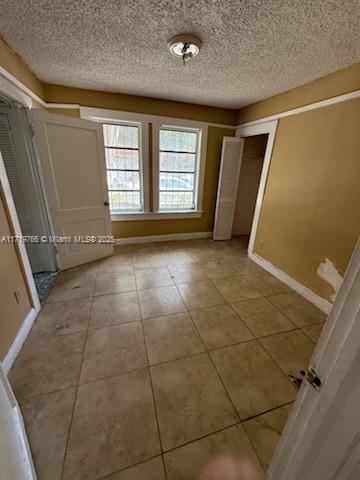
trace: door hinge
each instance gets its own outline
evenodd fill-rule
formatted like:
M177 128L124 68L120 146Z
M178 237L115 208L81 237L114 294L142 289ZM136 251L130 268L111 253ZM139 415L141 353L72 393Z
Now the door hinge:
M310 366L306 371L302 370L301 372L300 370L301 375L305 378L312 387L317 390L320 390L323 384L321 379L317 372L313 366Z

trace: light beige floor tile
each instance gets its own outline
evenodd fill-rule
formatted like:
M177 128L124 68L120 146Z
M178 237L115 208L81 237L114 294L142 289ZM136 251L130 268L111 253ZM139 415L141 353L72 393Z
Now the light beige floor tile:
M212 358L228 392L242 420L290 402L294 400L296 392L289 380L257 341L251 341L209 352Z
M174 282L167 268L165 267L161 267L159 268L155 268L139 269L135 270L136 281L137 287L140 290L157 287L168 286L174 285Z
M181 251L171 251L164 253L164 258L167 265L184 265L188 264L197 263L197 259L189 252L185 250Z
M216 261L207 262L203 267L205 271L207 276L211 279L222 279L232 277L237 274L236 267L230 262L218 260Z
M218 257L212 250L210 251L203 251L193 252L193 255L198 263L201 265L203 265L207 263L217 262L218 258Z
M312 326L303 327L302 330L314 343L317 343L320 337L322 331L324 327L324 323L320 323L322 324L310 325Z
M83 383L97 380L129 371L145 367L147 363L145 349L142 327L140 322L133 322L122 325L98 329L89 331L85 348L80 378L80 383Z
M270 335L284 331L288 331L296 328L293 323L277 309L265 298L256 299L239 302L232 305L233 307L252 332L257 337L261 337Z
M271 462L275 449L292 408L292 405L287 405L242 423L243 426L265 470L267 470Z
M173 287L162 287L144 290L139 290L139 297L142 316L143 319L176 313L185 312L186 308L176 287L172 286Z
M165 466L168 480L193 480L197 479L203 468L216 457L222 455L232 455L238 457L240 456L252 460L255 464L259 464L256 455L241 425L237 425L219 432L176 449L164 454Z
M144 323L145 336L150 364L155 364L184 357L205 351L205 348L194 326L188 313L181 313L173 315L150 319Z
M165 476L162 458L159 456L152 459L146 461L140 464L130 468L123 471L106 477L102 480L165 480Z
M97 328L140 320L141 316L137 292L125 292L116 294L94 297L91 312L90 323L90 327Z
M229 302L235 302L248 299L257 298L262 296L256 287L254 282L250 276L246 276L236 275L238 276L231 277L224 279L214 279L215 284L221 293L226 299Z
M47 299L46 303L71 300L90 297L93 295L94 291L96 276L95 274L83 273L71 273L66 271L59 274L52 289Z
M240 257L241 258L237 258L236 264L238 272L238 274L242 275L246 275L255 274L261 272L263 272L263 269L257 265L257 264L248 258L244 258Z
M155 398L163 447L165 451L235 423L238 418L207 354L203 353L195 356L151 367Z
M185 303L189 309L193 309L213 306L222 304L226 303L226 301L216 288L213 283L209 280L204 280L199 282L179 285L179 289L182 297Z
M196 282L207 279L204 271L200 265L193 263L185 265L169 265L168 269L169 269L171 275L177 285Z
M96 282L95 291L94 295L104 295L123 292L136 290L135 277L133 273L116 274L108 273L102 273L97 275Z
M161 254L157 253L140 253L133 256L133 264L135 268L135 269L150 268L155 268L166 267L166 264L164 258Z
M103 259L98 262L98 273L132 273L133 267L130 255L113 255Z
M57 335L45 335L33 332L29 336L23 348L11 369L10 378L11 383L17 398L28 398L40 394L52 392L57 390L66 388L77 385L81 364L81 355L84 347L85 339L85 332L59 336Z
M278 294L288 293L293 291L285 284L272 275L264 270L262 271L251 275L251 277L254 281L256 287L262 295L266 296L270 296Z
M241 319L238 316L229 305L221 305L212 307L201 309L191 311L191 316L195 323L198 329L200 334L208 349L217 348L245 341L254 338L252 334Z
M69 431L75 397L75 388L71 388L65 390L35 397L31 399L21 402L20 407L24 420L33 458L38 476L38 480L60 480L68 435Z
M160 453L160 447L150 381L148 371L144 369L79 386L65 463L64 475L62 480L87 480L100 478L145 460Z
M89 298L81 299L59 302L45 304L35 322L33 328L33 332L39 331L50 334L61 335L86 331L88 327L90 313L91 301L90 297Z
M96 275L98 270L98 262L99 261L95 260L78 266L67 269L60 272L60 275L67 274L87 274Z
M299 330L295 330L290 332L282 333L268 337L263 338L260 340L264 347L287 375L299 376L299 371L304 370L308 367L313 351L315 347L313 342L302 332Z
M319 323L326 320L326 315L309 302L296 293L288 293L269 297L269 300L293 322L296 326L301 327Z

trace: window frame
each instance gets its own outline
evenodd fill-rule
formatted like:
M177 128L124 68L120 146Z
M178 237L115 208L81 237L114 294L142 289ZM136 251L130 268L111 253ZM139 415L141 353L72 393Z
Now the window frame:
M194 122L186 120L174 119L170 121L158 121L153 123L153 209L155 214L162 215L174 215L174 219L178 215L183 218L190 217L199 217L202 213L202 207L205 169L208 125L200 122ZM160 130L172 130L197 133L196 152L196 159L194 184L194 208L190 209L160 209L160 190L159 186L160 180Z
M141 124L141 130L143 169L143 180L144 212L123 212L111 215L111 221L134 221L155 220L201 218L203 213L202 209L206 159L207 151L208 123L158 115L149 114L80 106L80 117L87 120L100 123L118 123ZM159 197L158 193L159 189L159 130L160 124L176 128L195 129L201 130L201 137L199 154L196 208L192 210L183 210L159 211ZM150 147L152 155L152 164L150 165L149 159Z
M140 194L140 203L141 207L140 209L118 210L110 210L110 215L113 216L127 214L140 214L145 212L144 180L143 156L142 135L142 122L118 121L110 120L102 122L102 128L105 125L121 126L136 127L138 128L138 142L139 162L139 172ZM107 178L107 173L109 170L122 171L126 171L123 169L108 169L106 164L105 166L106 170L106 180ZM104 147L105 153L107 148L117 149L117 147L112 146L110 147L105 145L105 140L104 142ZM107 190L109 194L112 190L109 190L109 186L107 182ZM118 147L118 149L127 149L124 147ZM105 156L106 159L106 153Z
M192 212L197 210L198 188L200 155L201 153L201 140L202 130L198 128L188 128L176 126L160 125L159 130L159 147L158 151L159 159L159 182L160 180L160 175L161 171L160 166L160 137L161 131L171 131L189 133L196 133L196 143L194 155L195 155L195 165L194 172L188 172L194 174L194 187L191 191L193 200L193 208L186 209L172 208L160 208L160 195L161 191L160 184L157 192L158 198L159 212L169 213L182 211L183 212ZM181 172L174 171L174 173L179 173Z

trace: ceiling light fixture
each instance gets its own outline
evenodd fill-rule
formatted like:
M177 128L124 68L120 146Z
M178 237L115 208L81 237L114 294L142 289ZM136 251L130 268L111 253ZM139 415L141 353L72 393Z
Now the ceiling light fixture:
M182 58L184 66L186 61L193 58L198 55L201 47L202 43L200 39L194 35L190 34L180 34L173 37L168 41L168 45L171 53L178 58Z

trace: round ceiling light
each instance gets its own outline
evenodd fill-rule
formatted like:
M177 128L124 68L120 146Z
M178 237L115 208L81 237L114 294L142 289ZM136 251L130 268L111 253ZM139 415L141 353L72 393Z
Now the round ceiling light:
M201 47L202 43L200 39L194 35L190 34L181 34L177 35L169 40L168 45L171 53L176 57L182 59L184 63L188 60L198 55Z

